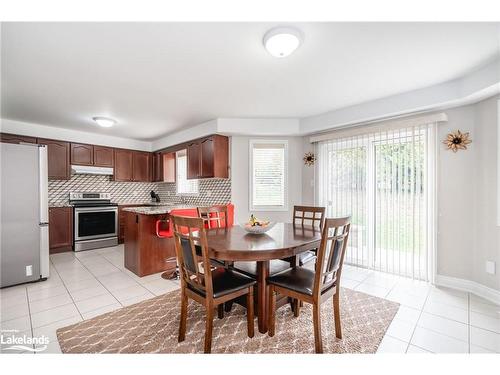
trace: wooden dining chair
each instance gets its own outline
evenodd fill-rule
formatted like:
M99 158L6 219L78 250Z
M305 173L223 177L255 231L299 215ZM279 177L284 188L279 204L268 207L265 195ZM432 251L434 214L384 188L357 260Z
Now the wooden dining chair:
M204 348L205 353L211 353L212 333L214 310L220 305L235 298L246 295L247 317L247 331L249 337L254 337L253 287L256 284L254 280L238 272L221 267L213 268L209 258L206 231L203 219L190 217L172 216L176 253L181 275L181 312L178 342L184 341L186 332L188 300L190 298L206 307L206 326ZM197 250L201 250L201 261L199 261Z
M304 267L298 266L270 277L266 280L269 285L269 336L274 336L275 330L276 292L313 305L313 318L315 345L316 353L323 353L321 330L321 315L320 310L321 304L333 296L333 303L336 337L342 339L340 315L340 279L350 228L350 217L326 219L323 227L322 238L318 252L317 259L314 271Z
M293 224L317 229L321 231L323 227L325 219L325 207L305 206L294 206L292 220ZM301 266L315 260L317 253L317 249L309 251L307 251L299 254L298 257L299 265Z
M204 222L205 228L209 229L218 228L227 228L229 224L228 215L228 209L226 205L214 205L216 206L198 207L197 208L198 217L202 218ZM215 266L228 267L232 266L233 262L216 260L217 259L211 259L211 264ZM218 306L218 318L223 320L224 314L224 307L222 304Z
M211 229L212 228L228 228L228 210L226 205L217 205L215 206L201 207L197 207L198 217L202 218L207 228Z

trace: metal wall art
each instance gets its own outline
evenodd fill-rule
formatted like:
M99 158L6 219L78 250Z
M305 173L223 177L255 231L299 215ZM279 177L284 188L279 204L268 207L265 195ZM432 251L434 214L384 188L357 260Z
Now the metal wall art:
M454 152L456 152L461 149L465 150L467 149L467 145L471 143L472 141L469 137L469 132L465 133L463 133L459 130L455 131L457 132L448 133L447 137L443 142L446 146L446 147Z

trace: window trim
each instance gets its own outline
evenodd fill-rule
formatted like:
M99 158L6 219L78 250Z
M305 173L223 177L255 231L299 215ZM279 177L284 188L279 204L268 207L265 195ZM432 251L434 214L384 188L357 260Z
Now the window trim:
M198 179L189 181L196 181L196 192L179 192L179 179L178 172L179 170L178 165L179 159L178 154L183 153L184 150L184 155L179 155L186 158L186 173L187 171L187 150L182 149L176 152L175 155L176 159L175 164L176 172L175 170L176 176L176 195L180 196L189 197L198 197L199 195L199 181ZM186 176L187 178L187 173Z
M251 211L274 212L281 212L288 211L288 167L289 163L288 144L288 140L284 139L249 139L249 190L248 194L249 204L249 210ZM284 206L257 206L253 204L253 150L255 144L283 144L284 148Z

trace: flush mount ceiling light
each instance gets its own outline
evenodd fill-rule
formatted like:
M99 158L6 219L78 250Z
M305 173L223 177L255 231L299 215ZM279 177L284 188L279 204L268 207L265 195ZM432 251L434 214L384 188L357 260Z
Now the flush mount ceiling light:
M103 117L94 117L92 118L99 126L109 128L107 127L112 127L116 122L114 119Z
M263 43L266 49L272 56L280 58L288 56L294 52L300 45L302 43L303 39L302 33L297 29L289 27L278 27L270 30L264 35Z

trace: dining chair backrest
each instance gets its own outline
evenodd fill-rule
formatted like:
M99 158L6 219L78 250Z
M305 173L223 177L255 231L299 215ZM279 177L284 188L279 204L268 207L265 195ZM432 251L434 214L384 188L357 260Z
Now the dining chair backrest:
M218 206L202 207L197 207L198 216L203 219L205 224L207 228L228 228L228 210L227 206L223 205Z
M208 296L213 294L210 260L208 256L208 246L205 227L203 219L197 217L171 216L173 228L176 253L182 282L184 282L196 290L202 291Z
M338 286L342 269L345 253L349 235L351 217L344 217L342 218L327 218L324 224L321 242L318 252L315 273L314 289L313 293L319 296L323 292L334 286Z
M305 206L294 206L292 223L304 226L310 226L316 228L322 229L324 224L325 216L325 207Z

